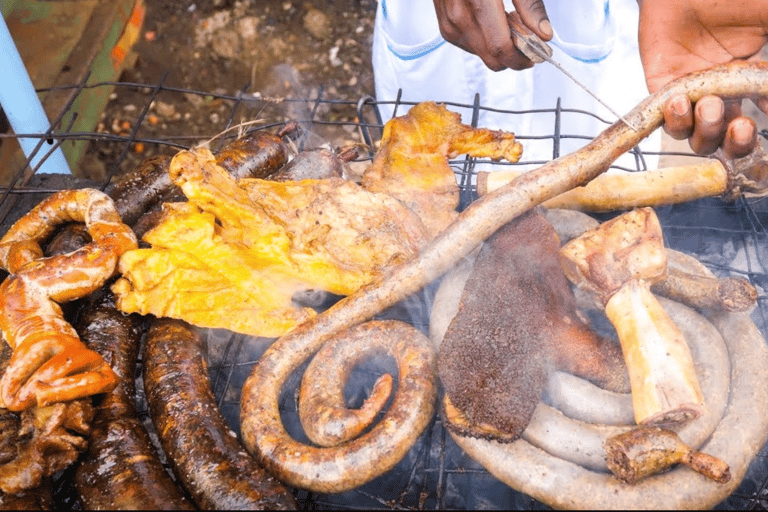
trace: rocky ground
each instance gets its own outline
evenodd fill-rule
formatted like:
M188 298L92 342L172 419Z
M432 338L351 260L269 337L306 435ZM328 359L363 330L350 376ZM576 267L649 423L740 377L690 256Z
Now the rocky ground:
M362 96L374 93L370 53L376 0L181 0L173 2L146 0L146 15L140 39L134 47L137 57L135 64L124 72L120 81L147 85L143 87L118 86L97 130L124 135L129 134L148 104L150 108L141 122L137 138L166 141L182 145L191 145L210 138L231 125L256 121L265 124L308 114L312 105L282 101L286 98L316 98L321 89L323 98L349 101L345 103L323 104L322 118L334 122L355 121L354 105ZM175 147L148 142L136 144L124 155L125 144L99 142L89 152L90 176L97 179L118 162L121 168L130 168L142 160L159 152L175 151ZM360 140L358 132L335 125L313 125L317 140L339 145ZM227 99L239 95L248 100L238 106L233 119L234 102ZM158 84L164 88L152 100L153 87Z
M135 64L123 73L122 82L142 84L146 87L118 86L103 116L99 131L123 135L130 134L146 106L151 105L135 136L146 141L132 145L126 154L124 142L98 142L93 145L83 165L85 177L101 179L118 164L121 171L132 168L146 158L160 152L174 153L180 147L198 144L239 123L257 122L261 125L308 117L316 106L309 102L295 102L296 98L315 99L322 90L323 101L314 117L326 122L312 124L313 145L326 142L338 147L360 141L360 132L350 124L356 120L355 104L362 96L374 94L371 49L376 0L179 0L172 2L145 0L146 15L140 38L134 48L137 55ZM661 164L667 166L691 162L674 154L690 152L687 141L675 141L664 135L663 151L674 153L663 158ZM760 128L768 128L768 118L745 101L746 112L757 120ZM163 88L155 97L153 87L159 85ZM245 99L233 110L237 96Z

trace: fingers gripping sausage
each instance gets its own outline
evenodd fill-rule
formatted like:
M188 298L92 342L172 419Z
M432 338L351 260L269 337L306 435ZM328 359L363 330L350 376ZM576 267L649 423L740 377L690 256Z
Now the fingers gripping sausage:
M211 389L200 339L190 326L182 321L161 318L153 321L146 338L143 361L145 362L144 385L151 416L165 453L172 462L179 479L192 496L197 506L203 509L296 509L298 504L286 488L247 454L219 412Z

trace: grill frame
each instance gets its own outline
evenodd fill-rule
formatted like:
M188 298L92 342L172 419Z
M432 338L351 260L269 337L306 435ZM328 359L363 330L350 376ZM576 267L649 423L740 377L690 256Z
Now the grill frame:
M236 94L222 94L165 86L164 79L154 84L111 82L88 84L86 80L70 87L76 92L46 134L23 134L39 139L39 151L48 151L69 140L89 140L93 148L109 144L114 150L112 160L106 163L106 177L96 181L67 176L37 174L26 165L14 171L11 183L0 190L0 233L4 233L13 222L45 196L60 189L89 186L103 189L120 173L125 171L131 149L138 142L172 152L207 140L213 151L237 135L239 119L258 111L259 122L248 126L247 130L265 129L275 131L290 121L297 121L308 133L322 133L326 127L345 128L365 149L357 161L370 162L383 130L383 121L376 107L381 104L394 105L400 115L412 104L397 99L380 103L370 96L353 99L329 98L319 88L311 98L267 98L247 92L247 85ZM491 508L539 509L547 506L497 480L456 446L436 416L411 452L393 471L354 491L335 495L321 495L301 490L294 492L304 508L416 508L420 509ZM759 290L758 305L750 316L766 339L768 332L768 199L741 198L730 204L715 198L656 209L664 230L666 246L696 257L717 275L747 277ZM220 407L235 432L239 433L239 387L268 342L219 331L208 331L210 382ZM118 94L127 89L144 91L146 102L138 107L132 129L126 134L88 132L74 133L61 123L77 95L92 87L113 87ZM153 103L166 94L189 94L226 103L231 113L217 134L157 138L145 129ZM768 444L758 452L738 490L716 507L721 509L768 508ZM409 321L426 332L430 307L436 286L432 285L379 316ZM518 164L490 162L464 157L450 161L461 189L461 210L477 198L474 181L478 167L532 164L523 160ZM586 111L564 107L558 102L553 108L554 122L550 136L553 158L560 156L560 141L573 136L561 132L560 113L567 111L597 117ZM509 116L522 115L527 111L506 111L483 106L479 96L472 105L446 103L446 107L472 109L472 125L477 126L483 110L492 110ZM77 506L66 472L57 480L57 500L65 507ZM381 369L362 367L356 370L360 388L353 393L353 402L367 390ZM297 375L283 394L281 407L286 418L297 423L293 389L298 383ZM646 169L643 151L634 149L636 168L622 170L641 171ZM330 118L329 111L345 111L346 119ZM308 148L313 142L310 137L299 142L298 149ZM659 156L694 157L691 153L664 153ZM150 429L151 425L145 406L140 414ZM289 117L284 113L300 111L307 115ZM517 134L522 143L535 137ZM768 140L768 129L760 131L762 140ZM603 221L615 214L594 215ZM140 403L142 390L140 377L137 381ZM5 139L19 135L0 134ZM46 148L47 140L55 142Z

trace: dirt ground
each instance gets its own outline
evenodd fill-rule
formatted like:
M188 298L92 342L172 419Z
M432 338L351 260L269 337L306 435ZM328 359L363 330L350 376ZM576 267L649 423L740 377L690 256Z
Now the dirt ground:
M141 139L174 141L180 144L190 145L218 134L229 125L257 120L277 122L295 117L297 104L284 104L267 112L262 101L239 106L232 119L233 101L221 100L218 96L248 95L252 98L316 98L322 87L322 97L355 102L365 95L373 94L371 47L376 0L181 0L173 2L146 0L146 14L141 36L134 48L137 58L134 66L123 73L121 82L144 84L150 87L117 87L97 130L125 135L129 133L148 103L152 102L136 136ZM173 147L156 144L135 144L124 157L124 143L98 143L89 150L90 175L96 179L119 160L123 171L155 153L174 151ZM338 146L358 141L359 135L336 126L313 126L320 139ZM355 109L346 104L334 105L322 117L336 121L355 120ZM162 90L151 102L152 87L160 83L164 89L183 89L201 93Z
M148 103L151 107L136 136L140 139L190 146L210 138L232 125L257 121L262 125L300 118L309 113L308 103L284 102L284 98L316 98L322 89L322 97L335 102L322 104L321 118L334 122L355 121L355 102L374 91L371 51L376 0L179 0L172 2L146 0L146 14L141 36L134 48L137 55L135 65L124 72L121 81L146 85L148 87L118 87L104 113L98 131L128 135ZM118 163L121 172L131 169L145 159L159 152L174 153L179 147L160 143L135 143L126 155L124 142L106 143L93 144L83 164L85 176L101 180ZM337 147L361 142L359 132L339 124L313 124L314 145L325 142ZM675 156L690 151L686 141L675 141L664 134L662 150L674 154L662 157L661 166L673 166L692 162L689 157ZM745 101L745 111L755 119L761 129L768 128L768 118ZM222 97L248 96L251 101L240 105L233 116L233 102ZM152 99L152 86L162 84L163 90ZM768 140L761 143L768 150Z

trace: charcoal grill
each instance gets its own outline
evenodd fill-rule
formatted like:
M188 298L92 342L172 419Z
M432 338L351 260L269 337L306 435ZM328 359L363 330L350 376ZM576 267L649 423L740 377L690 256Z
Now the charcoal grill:
M44 152L70 141L89 140L93 152L109 152L104 176L89 179L71 175L37 174L28 165L2 171L9 177L7 186L0 190L0 233L45 196L59 189L92 186L103 189L118 174L130 169L132 149L139 143L158 152L172 153L210 139L213 150L237 135L240 118L257 120L239 130L277 130L288 121L298 121L309 134L327 128L343 128L365 147L358 160L371 160L384 125L377 112L378 103L370 97L349 100L324 97L322 89L312 98L263 98L244 89L232 95L167 87L163 83L143 84L124 82L69 86L76 91L66 109L85 88L114 88L117 94L142 91L143 104L138 104L131 130L123 134L100 132L77 133L60 124L64 111L53 123L49 133L23 134L39 140L38 150ZM299 503L307 509L465 509L486 508L540 509L548 506L503 484L463 452L450 437L436 416L412 450L392 471L354 491L327 496L301 490L294 491ZM668 247L696 257L718 276L736 276L748 279L759 291L757 307L750 316L764 337L768 339L768 198L742 198L730 203L713 198L657 209ZM223 414L238 434L240 389L251 368L271 340L255 339L221 330L208 330L207 339L211 385ZM166 95L184 95L225 104L230 115L221 119L221 132L185 137L166 137L148 130L150 104ZM720 509L768 508L768 444L754 458L739 488L716 508ZM427 333L429 311L435 288L431 286L382 313L382 317L406 320ZM518 165L462 158L450 161L461 187L461 209L476 199L475 178L478 167ZM356 370L348 390L351 405L358 405L382 369L362 366ZM294 391L300 377L296 374L283 394L281 406L289 432L300 437ZM551 130L552 158L558 157L561 140L573 137L560 131L560 114L566 111L589 117L594 114L558 104L552 108L554 123ZM56 498L62 508L78 508L66 471L56 481ZM479 96L472 105L446 104L450 108L467 108L472 112L475 126L484 107ZM637 149L633 150L636 167L627 171L645 171L645 155ZM386 103L402 115L411 104L397 100ZM317 143L318 137L306 137L300 144L307 148ZM664 156L694 157L689 153L660 153ZM140 413L150 429L151 425L145 406ZM507 116L526 114L519 111L498 111ZM761 131L761 140L768 140L768 130ZM523 145L530 137L517 133ZM0 134L1 142L16 136ZM345 112L348 120L340 120L338 113ZM141 379L137 379L141 400Z

